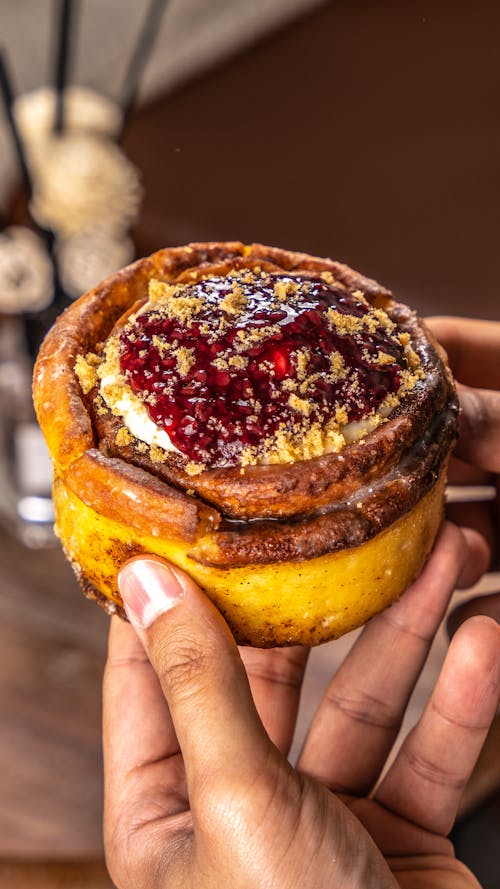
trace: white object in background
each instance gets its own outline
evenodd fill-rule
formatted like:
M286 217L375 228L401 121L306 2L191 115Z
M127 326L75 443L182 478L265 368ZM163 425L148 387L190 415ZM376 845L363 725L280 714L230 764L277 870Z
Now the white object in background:
M50 497L53 475L51 462L47 447L40 428L33 422L21 422L16 427L14 433L14 441L16 465L19 489L23 494L32 495L45 495Z
M66 88L64 95L64 128L72 133L82 133L105 137L114 138L119 134L122 123L122 111L116 103L92 89L71 85ZM28 151L35 149L37 144L53 134L56 109L55 89L49 87L41 87L18 96L14 105L15 118Z
M1 319L0 329L0 522L11 534L15 534L27 546L37 548L54 545L55 539L53 528L54 513L51 497L52 469L44 440L35 420L31 396L31 362L26 351L23 323L19 317L7 316Z
M139 173L117 145L110 141L90 135L65 133L62 137L52 136L44 142L43 150L37 153L33 168L34 192L30 206L33 217L43 226L52 230L60 237L68 236L99 224L101 228L111 232L124 234L137 217L142 199L142 190Z
M97 228L83 231L62 239L57 243L57 256L59 273L64 292L76 299L110 275L132 262L135 254L132 239Z
M11 314L27 311L41 311L51 303L54 292L53 272L52 265L43 241L30 229L20 226L11 226L0 233L0 313Z

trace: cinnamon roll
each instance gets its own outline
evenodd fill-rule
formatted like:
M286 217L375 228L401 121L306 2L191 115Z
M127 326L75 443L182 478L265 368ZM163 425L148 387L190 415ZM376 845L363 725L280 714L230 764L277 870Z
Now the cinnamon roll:
M124 614L115 578L124 560L140 553L157 553L187 571L205 590L223 614L239 642L260 646L316 644L351 630L394 601L422 569L441 522L447 459L457 431L458 402L444 353L414 312L394 300L389 290L340 263L280 249L232 242L198 244L161 250L114 275L69 307L49 333L38 356L34 379L35 407L55 465L54 497L57 533L86 594L112 613Z

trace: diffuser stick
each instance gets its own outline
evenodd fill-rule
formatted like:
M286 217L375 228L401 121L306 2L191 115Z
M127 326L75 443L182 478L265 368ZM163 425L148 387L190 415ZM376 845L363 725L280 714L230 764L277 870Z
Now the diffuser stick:
M169 0L151 0L148 11L139 34L137 42L126 72L121 93L120 103L123 113L123 129L126 124L136 98L143 72L149 59L160 25L162 17L168 4Z
M55 103L54 132L61 134L64 129L64 96L70 61L71 37L72 22L74 17L74 0L57 0L57 14L56 18L57 42L55 74L54 78L55 86Z
M32 194L32 182L25 151L23 141L16 122L13 109L14 103L14 92L5 53L0 48L0 90L2 94L7 119L14 145L28 199L29 200Z

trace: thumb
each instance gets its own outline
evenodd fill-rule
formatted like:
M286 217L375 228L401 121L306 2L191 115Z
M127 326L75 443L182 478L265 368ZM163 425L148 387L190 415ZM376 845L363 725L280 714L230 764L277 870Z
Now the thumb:
M140 637L159 680L169 708L184 761L189 794L192 806L198 788L219 782L223 773L226 779L242 774L242 769L255 769L262 761L262 755L271 745L254 706L246 674L233 638L222 616L186 573L154 556L136 558L126 563L119 573L118 582L127 615Z
M461 410L459 439L456 450L456 455L476 466L487 471L496 473L500 472L500 393L490 390L474 388L459 384L458 388Z

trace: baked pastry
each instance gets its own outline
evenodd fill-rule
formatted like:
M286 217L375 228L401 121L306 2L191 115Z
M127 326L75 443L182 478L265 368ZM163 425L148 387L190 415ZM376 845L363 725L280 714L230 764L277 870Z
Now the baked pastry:
M447 459L457 431L457 399L444 354L412 311L394 301L389 291L338 262L268 247L234 242L198 244L162 250L113 275L70 307L58 320L42 346L34 372L35 407L55 465L54 499L57 532L85 592L110 611L125 616L116 584L117 569L129 557L144 552L157 553L186 570L204 588L225 617L239 642L260 646L319 643L355 628L396 599L423 567L441 521Z

